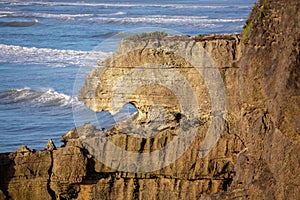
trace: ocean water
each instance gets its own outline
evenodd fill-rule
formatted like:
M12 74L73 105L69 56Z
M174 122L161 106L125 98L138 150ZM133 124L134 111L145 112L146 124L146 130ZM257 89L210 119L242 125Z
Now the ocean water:
M0 152L14 151L21 145L26 145L31 148L42 149L46 146L48 138L52 138L57 146L60 146L61 135L75 127L73 118L72 107L78 107L85 106L73 94L73 88L77 73L80 68L87 66L91 67L94 63L90 58L104 58L109 53L101 50L101 45L94 51L95 47L117 33L143 27L158 27L170 29L192 36L207 33L240 33L250 12L255 0L166 0L162 1L154 0L144 1L140 0L108 1L72 1L68 0L58 1L0 0ZM113 125L112 116L108 113L100 113L99 120L100 126L108 129Z

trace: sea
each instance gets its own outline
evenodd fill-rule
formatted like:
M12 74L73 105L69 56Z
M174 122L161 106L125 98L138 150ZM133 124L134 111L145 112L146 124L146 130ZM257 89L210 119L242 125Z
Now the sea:
M40 150L45 148L48 138L52 139L57 146L61 145L61 136L75 127L73 110L85 106L77 97L78 87L74 87L80 69L87 67L94 68L97 60L89 58L104 58L110 54L102 44L117 34L127 32L145 27L173 30L184 35L195 36L199 34L223 33L241 33L246 20L256 0L122 0L104 0L93 1L83 0L74 1L68 0L45 0L41 1L23 0L0 0L0 152L7 152L16 151L19 146L25 145L32 149ZM100 128L108 129L112 127L115 119L109 112L102 112L97 114ZM130 108L132 113L137 110Z

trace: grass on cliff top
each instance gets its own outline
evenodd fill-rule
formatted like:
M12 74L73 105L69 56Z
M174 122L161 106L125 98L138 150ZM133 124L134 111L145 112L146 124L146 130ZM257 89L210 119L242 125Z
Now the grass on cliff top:
M258 17L258 21L261 21L265 15L265 5L262 5L260 8L259 14Z
M256 2L252 8L252 12L257 13L258 13L257 18L258 19L252 18L251 19L253 20L250 20L250 18L251 14L250 14L248 19L248 23L245 27L242 34L242 41L243 43L247 43L249 39L249 35L252 28L254 24L259 23L261 23L263 19L266 15L266 9L268 1L269 0L262 0L259 6ZM257 12L254 11L257 10Z
M263 4L260 8L258 17L258 21L262 21L262 20L265 16L266 9L266 5L268 2L268 0L264 0Z
M242 34L242 42L246 43L249 39L250 30L251 30L253 26L253 22L250 22L244 29L243 33Z

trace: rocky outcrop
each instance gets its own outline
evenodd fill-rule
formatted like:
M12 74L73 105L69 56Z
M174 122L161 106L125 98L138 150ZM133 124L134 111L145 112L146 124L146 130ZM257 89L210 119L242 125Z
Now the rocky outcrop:
M86 105L95 111L108 110L115 113L126 103L130 102L138 108L138 115L129 123L118 123L111 131L96 130L90 123L71 131L63 137L64 147L56 148L50 139L44 151L34 151L22 146L17 152L0 154L0 199L297 199L300 195L299 177L300 169L300 141L299 132L300 128L299 81L300 70L299 1L261 0L255 6L248 20L245 30L242 35L221 35L198 36L192 39L184 37L159 36L159 43L152 37L131 38L122 41L117 52L99 64L107 66L105 70L98 68L91 72L80 94ZM136 169L131 171L116 170L122 161L106 158L114 168L110 168L97 160L97 152L85 144L94 144L104 137L120 148L130 152L145 153L154 152L162 148L176 138L179 130L188 130L196 124L198 125L194 140L182 155L175 161L159 169L144 171L135 166L130 165L128 169ZM171 71L183 77L189 84L201 108L196 117L187 108L187 114L182 112L182 103L170 88L162 87L155 83L145 84L133 91L127 97L129 80L121 78L139 66L144 72L149 69L158 68L164 76L165 85L178 77L164 72ZM211 67L201 63L198 70L193 61L193 55L204 55L207 51L220 72L226 95L226 110L225 114L218 110L218 104L211 106L211 88L202 73ZM199 151L205 138L205 134L214 120L222 120L224 116L224 127L214 147L199 157ZM149 165L154 165L159 162L163 164L169 160L164 154L160 160L152 160ZM163 116L158 111L152 104L161 105L165 112ZM140 74L137 69L133 75L142 75L147 82L149 77L146 73ZM122 101L114 102L114 96L109 95L115 92ZM144 130L142 137L136 137ZM110 149L104 145L106 152ZM118 84L121 79L124 85Z
M157 52L149 50L142 51L133 51L116 61L111 72L107 73L117 75L118 66L126 66L139 65L143 62L148 61L165 63L165 65L176 64L175 68L191 83L198 81L194 86L198 99L201 104L200 127L195 139L190 148L175 162L161 169L142 173L126 172L121 172L106 166L95 158L95 152L82 144L78 139L78 131L85 133L87 137L104 134L108 137L111 142L127 151L140 152L146 153L160 149L173 138L179 128L180 116L180 111L176 97L160 98L156 96L152 99L146 98L150 89L146 87L136 93L137 96L131 96L131 101L139 110L139 116L135 120L135 127L149 128L151 117L145 113L152 109L150 104L155 103L164 105L168 117L161 128L157 127L156 137L144 138L137 138L132 135L121 134L127 126L126 124L117 124L113 129L106 131L95 130L91 125L86 125L70 132L64 137L65 147L56 149L50 140L45 150L37 152L31 151L30 156L40 153L49 155L51 165L45 166L45 171L49 172L43 179L48 186L43 199L59 198L64 199L156 199L177 199L181 198L192 199L198 199L204 194L212 194L222 191L227 191L235 175L234 162L239 154L245 147L239 136L227 129L235 130L234 121L226 123L226 127L217 144L204 158L199 157L199 151L204 137L211 120L208 93L202 79L196 76L196 72L189 63L173 54L161 50ZM161 45L165 47L171 44L184 49L182 45L189 43L212 51L218 66L222 72L222 77L226 77L226 73L233 73L238 69L234 64L238 58L240 41L239 36L227 36L231 38L215 38L202 44L202 41L197 42L185 37L168 37ZM25 192L34 191L39 185L22 189L18 192L12 191L12 181L16 178L14 173L8 175L2 187L5 195L16 199ZM98 73L102 73L101 69L95 69L89 76L81 95L87 97L90 91L100 91L110 89L107 85L101 89L92 83L97 83L95 77L99 77ZM109 99L105 100L101 97L101 102L91 103L99 108L91 107L96 110L108 109L109 105ZM121 51L131 45L139 48L136 41L129 40L122 43L119 50ZM158 87L156 92L149 96L160 95L163 91L164 96L173 93L164 88ZM18 177L18 181L14 182L17 186L20 178L25 181L34 180L38 177L34 176L28 177ZM10 157L11 168L15 168L19 163L14 161L14 157ZM98 101L99 97L92 99L86 97L86 101ZM106 78L104 73L101 80L107 80L108 84L112 79ZM32 195L31 198L35 199L42 194ZM161 121L156 121L154 125L161 125ZM217 59L221 55L227 55L222 59ZM19 196L13 197L11 192ZM109 58L102 63L109 62ZM124 65L128 59L132 60ZM232 117L236 114L227 114ZM157 159L152 162L159 162ZM7 166L5 165L3 171Z
M22 146L15 153L5 154L1 154L0 158L1 162L0 168L1 172L1 186L2 194L0 197L0 199L39 199L40 196L46 199L51 199L51 191L49 187L49 179L51 174L52 161L52 157L51 152L47 151L40 151L36 152L31 150L24 146Z
M287 2L278 0L268 1L264 0L257 3L254 10L251 14L247 23L247 30L243 34L245 44L242 50L242 56L238 64L240 68L238 73L240 97L240 122L239 126L241 129L239 135L249 150L241 155L235 166L237 175L231 188L237 188L247 193L249 199L295 199L299 198L299 188L300 177L298 176L300 168L299 122L300 116L300 92L299 88L300 64L300 36L299 34L300 26L299 22L300 18L299 14L300 6L299 1L291 1Z

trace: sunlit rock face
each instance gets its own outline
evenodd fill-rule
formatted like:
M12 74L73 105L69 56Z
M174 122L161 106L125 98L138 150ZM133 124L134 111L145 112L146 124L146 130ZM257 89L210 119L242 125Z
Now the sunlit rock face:
M132 103L139 111L131 120L120 121L111 130L98 130L90 124L79 127L67 133L63 138L66 146L55 149L50 140L46 150L36 152L25 147L19 148L17 152L0 155L0 199L231 199L299 199L299 154L300 150L299 137L299 108L299 65L300 61L299 14L300 1L296 0L288 1L277 0L269 1L261 0L255 6L249 18L247 27L242 35L213 35L196 37L192 39L184 36L177 36L143 37L134 37L121 41L119 48L112 56L98 63L105 68L94 69L88 76L79 96L91 110L98 111L105 110L115 114L127 103ZM109 145L97 150L91 149L85 144L95 144L102 138L123 150L129 152L146 154L159 150L176 139L181 130L191 130L190 127L197 127L196 134L186 150L173 162L167 165L169 154L162 154L161 158L139 163L124 163L117 152L113 160L109 157L100 162L97 158L102 152L111 150ZM225 90L225 113L221 109L224 101L216 102L211 88L216 79L204 79L215 73L205 73L211 60L217 68ZM201 150L208 129L215 119L224 119L223 129L215 145L201 157ZM200 59L194 55L202 55L202 61L208 54L210 59L198 66L194 61ZM143 171L144 167L154 166L158 163L164 167L154 170ZM121 170L120 166L127 164L129 171ZM181 87L171 87L178 82ZM181 91L191 91L186 94Z

